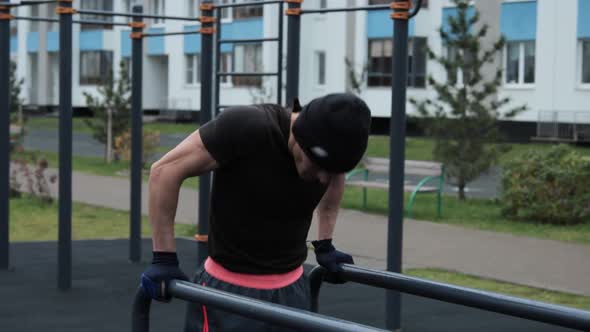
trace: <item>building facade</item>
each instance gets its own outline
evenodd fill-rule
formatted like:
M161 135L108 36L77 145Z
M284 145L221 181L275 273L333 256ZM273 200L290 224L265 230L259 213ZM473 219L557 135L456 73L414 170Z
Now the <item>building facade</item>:
M527 104L529 109L511 121L536 125L539 121L556 124L548 127L538 126L539 130L575 135L572 131L585 131L590 123L590 0L475 0L470 11L479 10L482 24L489 24L490 30L483 44L489 46L502 35L508 40L504 49L485 72L492 76L498 65L504 68L503 84L497 98L510 97L515 105ZM386 120L391 112L391 66L393 22L389 17L390 10L303 15L301 23L300 99L304 103L317 96L331 92L356 91L368 102L375 118ZM144 107L146 111L167 111L192 112L200 110L200 35L185 35L149 38L144 41ZM11 53L18 65L17 74L25 79L24 97L27 105L42 107L56 106L58 102L58 23L13 21ZM123 61L129 64L131 45L128 27L74 26L73 46L73 105L77 108L85 108L84 92L96 93L97 85L110 73L118 76L118 63ZM446 74L438 64L428 59L425 49L426 44L437 54L453 56L453 52L442 44L438 29L449 29L445 19L457 12L450 0L428 0L418 16L409 22L408 96L418 99L437 96L427 83L428 75L440 81L446 79ZM278 5L224 9L222 16L222 38L276 38L278 31ZM286 68L286 42L283 51L285 55L283 64L278 65L276 41L260 44L223 44L221 50L220 71L271 72ZM277 78L224 77L221 83L220 104L232 105L276 101L277 91ZM199 0L83 0L74 2L76 7L130 12L133 4L142 4L146 13L177 16L199 16ZM147 19L147 32L166 32L198 29L198 25L183 21ZM358 6L389 3L389 0L308 0L303 3L303 8ZM55 17L53 5L33 7L19 7L17 15ZM409 102L406 109L410 117L418 114ZM104 17L86 17L90 19L113 19ZM220 3L241 0L216 0ZM283 31L286 38L286 18ZM127 18L113 18L121 22Z

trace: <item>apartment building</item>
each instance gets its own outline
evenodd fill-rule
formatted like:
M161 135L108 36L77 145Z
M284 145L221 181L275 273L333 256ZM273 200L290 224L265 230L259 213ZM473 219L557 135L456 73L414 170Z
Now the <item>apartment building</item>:
M510 122L517 128L527 128L527 135L534 136L548 132L565 138L583 135L590 125L590 0L474 0L470 11L479 10L483 24L488 24L490 29L484 44L489 46L503 34L508 43L495 62L485 69L490 76L499 65L504 68L503 86L498 94L499 98L510 97L515 105L527 104L529 109ZM366 66L368 72L359 92L370 106L377 121L387 122L391 109L391 65L393 24L389 16L390 10L303 15L301 27L300 99L304 102L328 92L349 91L352 87L346 59L359 76ZM144 41L144 108L148 111L198 111L200 104L200 35L185 35L149 38ZM13 21L11 52L18 65L18 75L25 78L24 96L27 104L47 108L58 105L58 27L56 23ZM73 76L73 106L80 109L85 107L83 92L95 93L97 86L109 72L116 74L120 60L130 62L129 28L74 25ZM429 75L438 80L446 80L446 73L439 65L428 59L424 46L428 45L435 53L453 57L456 52L444 46L438 32L438 28L447 29L446 17L458 13L450 0L425 0L423 9L409 24L408 98L436 98L436 93L426 84ZM265 5L222 10L222 38L270 38L278 35L278 5ZM261 44L222 44L219 64L222 71L271 72L286 65L277 63L277 42ZM226 105L275 101L278 92L276 78L224 77L221 83L220 103ZM81 0L74 3L76 7L129 12L133 4L142 4L146 13L179 16L198 16L199 0ZM389 3L389 0L308 0L303 3L303 8L358 6ZM146 20L148 32L180 31L198 29L198 24L171 20ZM20 7L17 14L55 18L54 9L50 6ZM406 109L410 117L418 114L409 102ZM87 17L91 19L114 19L105 17ZM216 0L220 3L241 0ZM286 37L286 19L283 32ZM113 18L123 21L127 18Z

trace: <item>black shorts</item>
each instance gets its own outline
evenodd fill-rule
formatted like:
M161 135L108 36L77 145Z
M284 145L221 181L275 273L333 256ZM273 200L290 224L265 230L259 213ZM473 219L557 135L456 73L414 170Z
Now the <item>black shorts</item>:
M189 302L185 322L185 332L258 332L262 331L269 332L291 332L295 330L269 324L265 322L226 312L199 304ZM307 278L304 274L292 284L281 288L273 289L260 289L243 287L222 281L212 276L201 267L194 277L194 283L259 300L270 302L304 310L310 310L310 295L309 284Z

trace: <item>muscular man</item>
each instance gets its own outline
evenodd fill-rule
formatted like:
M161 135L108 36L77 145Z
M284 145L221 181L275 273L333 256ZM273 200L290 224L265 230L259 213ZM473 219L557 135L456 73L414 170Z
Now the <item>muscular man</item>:
M351 94L332 94L312 100L303 109L296 100L292 108L271 104L236 107L227 109L217 118L202 127L152 165L149 183L149 216L152 227L153 262L141 276L143 289L155 300L170 300L162 286L171 279L188 279L178 266L173 227L180 187L186 178L213 171L209 242L209 256L194 278L194 283L245 296L307 310L310 303L308 286L302 267L307 255L306 241L314 210L317 214L319 227L318 240L312 241L318 263L332 272L337 272L339 263L353 263L352 257L335 249L331 241L345 184L345 174L356 166L366 150L370 128L370 110L362 100ZM281 331L277 326L195 304L189 304L186 320L186 331Z

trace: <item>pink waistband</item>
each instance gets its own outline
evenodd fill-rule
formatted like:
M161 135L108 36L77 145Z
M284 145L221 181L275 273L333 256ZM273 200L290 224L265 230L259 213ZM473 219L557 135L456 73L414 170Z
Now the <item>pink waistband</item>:
M210 257L208 257L204 265L206 272L215 278L228 283L243 287L259 289L275 289L285 287L293 283L299 279L303 273L303 267L301 266L289 272L281 274L261 275L246 274L233 272L226 269Z

